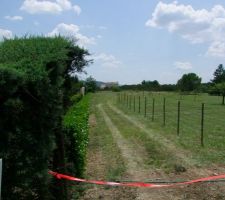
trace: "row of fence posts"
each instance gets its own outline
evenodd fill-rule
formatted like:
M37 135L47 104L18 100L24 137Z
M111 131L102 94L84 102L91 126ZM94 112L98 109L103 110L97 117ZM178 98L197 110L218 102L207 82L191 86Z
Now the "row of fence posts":
M120 103L126 104L126 105L131 111L132 107L132 98L133 100L133 111L136 112L136 96L134 96L120 93L119 92L117 100L119 104ZM204 115L205 105L206 104L202 103L201 108L201 136L200 138L202 148L204 145ZM181 114L180 116L181 110L181 103L182 102L178 101L177 106L177 134L179 137L180 133L180 122ZM166 99L164 96L163 101L163 126L166 126ZM155 98L152 98L152 117L151 115L152 122L154 122L155 116ZM145 95L144 100L144 117L148 116L147 115L147 98ZM141 96L138 96L138 112L140 115L141 111Z

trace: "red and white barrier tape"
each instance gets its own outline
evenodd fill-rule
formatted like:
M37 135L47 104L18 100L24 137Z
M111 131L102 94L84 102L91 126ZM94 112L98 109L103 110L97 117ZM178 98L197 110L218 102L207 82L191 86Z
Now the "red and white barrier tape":
M153 188L172 187L182 185L187 185L200 182L211 181L221 179L225 179L225 174L223 175L212 176L204 178L197 179L189 181L183 182L174 183L170 184L156 184L140 182L127 182L123 183L117 182L112 182L102 181L90 180L82 179L66 175L51 171L49 171L49 173L58 179L64 179L72 181L88 183L100 185L119 186L139 187L152 188Z

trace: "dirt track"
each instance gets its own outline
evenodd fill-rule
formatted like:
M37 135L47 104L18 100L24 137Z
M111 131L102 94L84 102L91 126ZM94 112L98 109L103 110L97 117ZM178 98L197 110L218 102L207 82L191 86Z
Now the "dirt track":
M222 191L224 187L220 185L209 186L211 185L204 183L191 186L187 186L167 189L150 189L118 187L108 188L100 186L94 186L87 190L83 198L80 199L118 199L157 200L167 200L198 199L202 200L211 199L225 199ZM97 107L108 129L119 149L126 164L126 171L124 179L131 180L141 180L163 178L161 179L168 180L173 179L174 174L166 174L161 170L156 170L151 168L145 164L143 157L147 154L142 146L137 146L134 148L132 144L123 137L118 127L113 122L105 110L103 105L99 104ZM88 156L88 160L87 173L91 176L98 177L99 179L104 178L101 174L104 174L104 164L106 161L101 154L101 147L96 151L90 150ZM156 136L151 131L146 129L143 124L141 124L125 114L113 105L109 104L107 106L121 117L129 121L131 125L137 127L154 139ZM175 146L164 138L160 138L163 145L168 145L168 150L176 154L178 158L189 166L194 164L194 160L187 158L188 152L184 152L176 151ZM182 173L182 178L187 179L191 179L196 176L197 177L211 175L215 171L208 169L197 169L193 166L192 168L183 174Z
M144 168L145 164L142 158L144 154L143 150L138 147L134 149L130 143L129 145L129 142L123 138L120 132L117 128L113 123L100 104L98 107L100 110L111 133L119 148L126 163L127 169L127 173L130 179L133 180L142 180L150 175L153 177L154 173L151 169L148 169ZM137 189L136 199L141 200L147 199L151 200L164 199L176 199L174 198L170 198L173 196L168 195L168 193L164 191L155 190L143 189Z

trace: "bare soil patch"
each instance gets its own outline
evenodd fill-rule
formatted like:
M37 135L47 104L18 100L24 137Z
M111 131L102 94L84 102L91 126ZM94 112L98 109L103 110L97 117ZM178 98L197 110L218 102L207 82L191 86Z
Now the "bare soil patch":
M96 116L93 114L92 113L89 117L89 126L91 127L95 127L97 125Z

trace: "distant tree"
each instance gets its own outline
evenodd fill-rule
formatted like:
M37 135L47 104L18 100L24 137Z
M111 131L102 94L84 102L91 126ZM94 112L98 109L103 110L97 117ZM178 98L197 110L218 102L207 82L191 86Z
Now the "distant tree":
M160 86L160 90L163 91L176 91L177 87L175 84L163 84Z
M158 81L157 80L153 80L155 81L152 81L152 86L155 87L159 87L160 85Z
M201 84L201 78L199 77L194 73L187 73L189 74L184 74L181 79L179 79L177 83L177 87L182 91L186 91L188 92L193 91L198 89Z
M224 100L225 102L224 98L225 100L225 82L221 82L223 83L218 83L217 86L222 97L223 97L222 100L222 105L224 105L225 104Z
M212 82L216 84L219 83L220 83L225 81L225 72L224 68L222 64L220 64L215 71L213 75L214 77L212 80Z
M113 92L120 92L120 87L118 86L112 86L111 89Z
M199 91L203 93L208 93L209 92L212 85L212 83L210 82L206 82L208 83L201 83L200 88L199 86Z
M219 83L212 86L210 90L210 94L219 95L223 96L222 97L222 105L224 105L225 103L225 82L221 82L223 83Z
M95 92L97 89L97 85L96 81L93 77L89 76L91 77L88 77L85 81L86 92Z
M158 81L157 80L151 81L149 81L143 80L141 84L140 86L139 84L140 89L144 90L148 90L153 91L151 90L158 91L160 86L160 85Z

